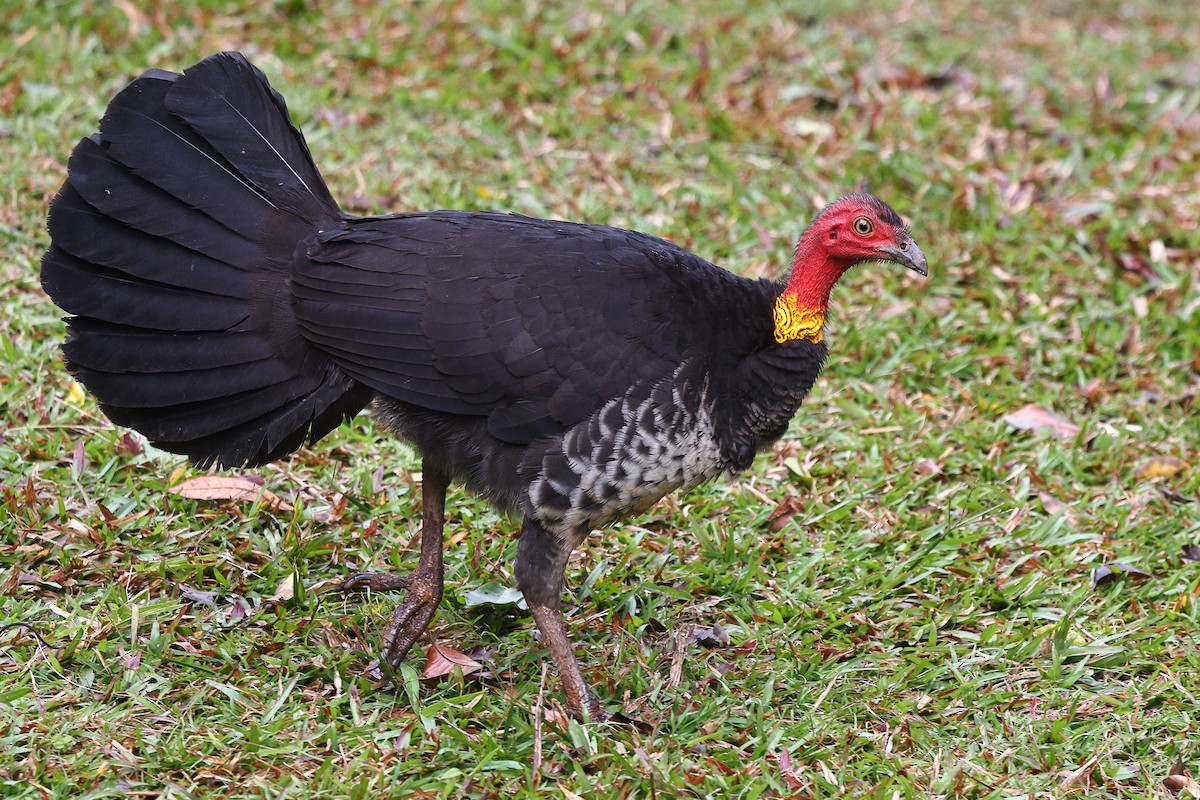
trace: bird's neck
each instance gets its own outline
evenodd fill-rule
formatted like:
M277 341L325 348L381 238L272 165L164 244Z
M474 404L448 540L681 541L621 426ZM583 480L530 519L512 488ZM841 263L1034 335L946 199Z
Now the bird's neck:
M788 284L776 300L774 307L774 336L778 343L803 339L815 343L822 342L830 295L835 284L845 270L845 266L829 257L828 251L817 242L810 229L805 233L797 247Z

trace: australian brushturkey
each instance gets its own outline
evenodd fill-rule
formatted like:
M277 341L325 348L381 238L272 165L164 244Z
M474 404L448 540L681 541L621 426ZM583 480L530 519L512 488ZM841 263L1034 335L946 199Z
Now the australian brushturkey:
M97 133L81 141L70 158L67 180L51 206L41 283L70 318L64 359L112 420L201 465L261 465L316 440L372 402L382 424L420 451L423 465L423 519L419 567L408 577L369 573L348 577L344 587L408 590L384 631L383 659L395 666L425 631L442 597L442 535L445 489L452 478L523 518L515 567L517 582L557 665L571 713L606 718L579 670L559 609L568 555L589 532L645 510L667 493L750 467L754 454L783 434L827 356L822 332L831 288L848 268L867 260L892 261L926 275L926 260L894 211L873 196L852 194L825 208L801 237L788 283L741 279L660 238L638 232L504 214L445 211L351 218L333 200L281 98L243 55L216 54L181 74L149 70L111 100Z

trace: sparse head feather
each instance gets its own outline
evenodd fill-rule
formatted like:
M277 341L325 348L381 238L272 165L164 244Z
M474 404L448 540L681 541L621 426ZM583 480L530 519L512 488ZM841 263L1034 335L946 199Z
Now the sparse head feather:
M887 203L871 194L863 193L852 193L844 196L827 205L814 219L814 223L832 212L847 210L869 210L881 221L886 223L893 228L907 230L905 224L901 218Z

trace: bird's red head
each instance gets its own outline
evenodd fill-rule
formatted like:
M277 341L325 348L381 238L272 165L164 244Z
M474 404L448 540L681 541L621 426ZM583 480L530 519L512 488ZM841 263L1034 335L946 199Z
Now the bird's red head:
M890 261L927 276L927 260L897 213L881 200L869 194L852 194L841 198L824 209L804 233L798 244L788 285L778 299L775 308L775 337L778 342L800 339L821 342L830 293L833 287L846 270L864 261Z

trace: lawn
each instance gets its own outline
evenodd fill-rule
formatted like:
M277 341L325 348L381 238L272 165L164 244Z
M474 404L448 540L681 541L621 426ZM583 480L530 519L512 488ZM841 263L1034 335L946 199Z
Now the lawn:
M346 0L137 4L66 0L0 9L0 358L0 624L0 679L0 796L21 798L1032 797L1200 797L1200 413L1200 20L1184 1L1056 0L1025 12L999 0L796 3L411 3L392 10ZM606 704L642 721L639 727L576 724L561 713L559 684L511 587L516 524L455 487L448 501L447 598L426 642L388 685L367 670L395 597L328 592L345 573L415 565L420 462L361 418L280 464L225 475L259 480L271 494L249 501L184 498L177 487L202 473L108 422L64 370L58 353L65 326L37 283L46 211L74 142L94 130L108 98L146 67L181 69L219 49L245 50L287 98L336 197L354 214L437 208L492 209L630 227L667 237L742 275L779 275L813 213L841 193L865 186L901 211L930 260L928 281L894 267L860 266L834 292L830 364L781 445L744 474L662 502L648 514L591 537L570 567L567 617L586 672ZM461 652L479 668L431 677Z

